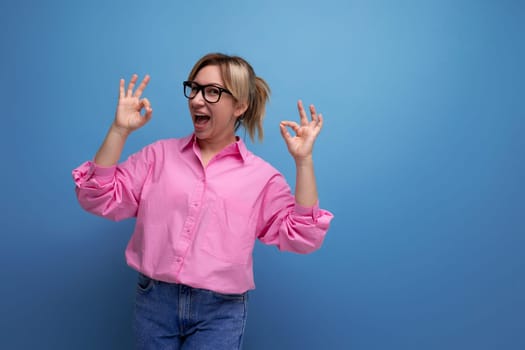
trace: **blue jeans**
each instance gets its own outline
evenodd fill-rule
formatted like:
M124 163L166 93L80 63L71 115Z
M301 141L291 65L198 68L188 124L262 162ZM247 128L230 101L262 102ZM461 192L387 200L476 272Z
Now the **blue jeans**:
M217 350L236 350L241 349L247 314L247 292L242 294L222 294L207 290L194 288L183 285L163 282L154 280L139 273L135 305L135 314L134 327L136 339L137 349L146 350L180 349L189 350L195 349L202 350L210 349Z

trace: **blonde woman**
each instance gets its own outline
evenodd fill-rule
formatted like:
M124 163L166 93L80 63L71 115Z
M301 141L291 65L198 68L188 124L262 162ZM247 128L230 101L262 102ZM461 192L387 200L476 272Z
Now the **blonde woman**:
M92 161L85 162L73 171L79 203L89 212L114 220L136 217L136 225L126 250L127 264L139 272L136 298L134 327L138 349L240 349L246 323L248 290L254 289L252 250L256 239L285 251L308 253L320 248L333 216L330 212L319 208L312 153L313 145L323 125L323 118L311 105L309 119L302 103L298 102L299 122L281 121L280 128L284 141L296 165L296 187L294 195L282 175L268 163L251 153L236 132L242 125L252 138L263 139L263 119L270 90L266 82L255 74L250 64L240 57L214 53L203 57L195 64L183 86L194 128L193 133L184 138L161 140L147 146L119 164L119 159L128 136L151 120L152 108L148 99L141 97L151 78L147 75L136 88L138 77L134 75L127 86L122 78L116 115L104 141Z

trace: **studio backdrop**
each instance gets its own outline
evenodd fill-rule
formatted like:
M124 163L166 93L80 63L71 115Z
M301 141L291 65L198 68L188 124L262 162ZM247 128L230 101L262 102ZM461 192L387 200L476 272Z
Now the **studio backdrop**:
M245 350L332 349L370 350L375 349L495 349L516 350L525 348L525 229L524 217L525 82L525 2L515 0L367 1L167 1L2 1L0 6L1 74L1 106L2 184L0 262L2 274L0 293L0 349L132 349L132 315L137 273L125 265L124 250L133 228L134 221L111 222L84 212L76 202L71 170L94 156L114 116L120 78L150 74L152 79L144 95L153 103L153 120L129 138L122 159L159 139L189 135L193 129L181 85L195 61L206 53L215 51L244 56L270 85L272 93L264 124L265 142L253 144L243 130L238 131L250 149L276 167L294 188L295 166L278 131L281 119L297 119L296 100L316 105L326 122L314 148L314 158L321 205L336 215L322 248L309 255L291 254L257 243L254 251L256 290L251 291Z

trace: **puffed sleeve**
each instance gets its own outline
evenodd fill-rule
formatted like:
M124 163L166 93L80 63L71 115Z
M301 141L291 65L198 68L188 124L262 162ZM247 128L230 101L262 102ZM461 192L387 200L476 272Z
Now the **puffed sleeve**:
M141 192L144 183L150 168L154 159L152 152L151 147L147 147L142 150L132 155L125 161L115 166L107 167L103 167L96 164L92 161L87 161L72 171L76 194L80 205L87 211L96 215L117 221L136 216Z
M257 227L258 237L260 241L266 244L275 245L281 250L304 254L312 252L321 247L325 236L329 228L330 223L333 218L333 214L323 209L319 208L319 202L312 207L304 207L297 204L289 186L281 174L278 174L272 177L265 188L261 203Z

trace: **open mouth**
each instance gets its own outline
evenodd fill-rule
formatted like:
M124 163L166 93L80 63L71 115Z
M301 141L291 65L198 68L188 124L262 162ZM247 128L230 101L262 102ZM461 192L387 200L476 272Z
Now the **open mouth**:
M197 125L203 125L207 123L210 119L210 116L204 115L195 115L194 119L194 123Z

